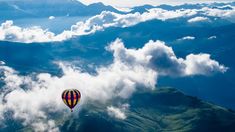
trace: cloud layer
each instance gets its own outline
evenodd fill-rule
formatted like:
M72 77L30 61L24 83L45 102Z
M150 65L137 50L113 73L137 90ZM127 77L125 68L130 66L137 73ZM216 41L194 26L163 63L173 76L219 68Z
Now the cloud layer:
M13 25L13 21L7 21L1 24L0 29L0 40L9 41L28 43L37 42L42 42L63 41L69 39L74 36L88 35L89 34L104 30L110 27L127 27L132 26L139 23L155 19L164 21L170 19L178 18L183 17L191 17L196 16L193 18L189 18L188 22L190 23L202 21L209 21L209 18L196 15L201 15L213 17L218 17L229 20L235 23L235 10L232 6L231 10L216 9L212 8L205 7L200 9L190 9L170 10L166 10L158 8L152 8L141 14L140 12L125 14L120 14L108 11L104 11L100 14L92 17L84 21L77 22L75 25L72 25L70 30L66 30L61 33L56 35L56 34L47 30L42 29L39 27L22 28L18 26Z
M209 54L200 54L196 55L192 54L188 55L185 59L176 57L171 47L166 46L164 42L160 41L150 41L141 48L139 49L127 49L119 38L109 45L106 49L112 52L114 57L113 62L109 65L101 67L96 67L96 74L90 74L70 65L62 63L58 63L64 73L61 77L51 75L47 73L43 73L36 75L21 76L13 69L4 65L0 66L1 79L5 84L1 90L0 99L0 119L4 120L4 113L8 111L13 111L13 119L22 120L23 125L34 127L33 128L37 131L49 130L52 131L59 131L53 118L49 116L49 113L64 113L60 115L66 115L66 110L68 110L61 100L61 93L68 88L75 88L81 91L82 95L82 99L80 105L80 110L89 100L89 102L93 101L105 104L108 101L117 98L127 99L137 90L150 90L154 89L157 83L157 78L163 76L174 76L176 77L198 75L208 75L219 72L224 73L227 69L225 66L221 65L216 61L211 59ZM117 118L122 119L127 118L122 109L111 106L107 108L108 114Z
M34 42L42 42L61 41L69 39L73 36L77 36L86 35L100 31L105 29L109 27L128 27L139 23L142 22L154 19L165 20L180 17L186 16L190 16L195 14L195 12L188 10L169 11L157 8L155 9L150 9L149 11L142 14L138 13L128 14L118 14L113 12L107 11L103 11L101 14L94 16L83 22L82 21L77 23L76 24L71 26L71 30L65 31L57 35L56 35L52 32L45 30L44 30L39 27L23 28L13 25L13 21L7 21L1 24L0 31L0 40L19 42L29 43Z

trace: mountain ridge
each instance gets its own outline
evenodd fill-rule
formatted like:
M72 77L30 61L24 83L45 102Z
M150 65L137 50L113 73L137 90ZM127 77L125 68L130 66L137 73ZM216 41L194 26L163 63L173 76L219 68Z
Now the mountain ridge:
M122 14L123 12L120 11L116 9L111 6L107 6L101 3L95 3L87 6L80 2L79 1L65 0L58 2L56 1L58 0L50 1L41 2L36 2L32 0L27 0L29 1L0 1L0 7L5 9L0 12L0 18L4 20L10 19L15 20L13 19L26 18L36 18L54 16L68 16L66 15L73 16L91 16L99 14L103 11L107 10L110 11Z

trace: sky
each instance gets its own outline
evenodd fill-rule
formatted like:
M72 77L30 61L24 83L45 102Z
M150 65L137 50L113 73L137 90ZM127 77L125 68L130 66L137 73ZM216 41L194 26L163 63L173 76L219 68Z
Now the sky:
M235 1L235 0L78 0L81 2L85 4L89 4L99 2L101 2L107 5L110 5L118 7L130 7L140 5L149 4L153 5L168 4L174 5L178 4L189 3L194 3L211 2L230 2Z

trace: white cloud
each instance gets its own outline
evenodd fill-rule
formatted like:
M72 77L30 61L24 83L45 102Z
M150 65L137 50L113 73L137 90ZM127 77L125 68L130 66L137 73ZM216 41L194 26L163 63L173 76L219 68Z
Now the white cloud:
M218 37L216 36L210 36L208 39L210 40L215 39Z
M183 17L189 17L197 15L203 15L216 17L220 17L224 19L227 19L231 21L235 21L235 9L230 10L214 9L206 7L200 9L190 9L170 10L166 10L158 8L153 8L141 14L140 12L125 14L120 14L108 11L104 11L100 14L92 17L84 21L80 21L73 25L72 25L70 30L66 30L61 33L56 35L56 34L47 30L41 29L40 27L22 28L18 26L13 25L13 21L7 21L1 24L0 31L0 40L20 42L28 43L35 42L42 42L61 41L69 39L74 36L78 36L91 34L105 29L111 27L127 27L135 25L139 23L155 19L164 21L170 19L178 18ZM201 17L197 16L187 21L191 22L206 21L210 19L206 17ZM49 17L52 18L54 17Z
M91 18L84 22L79 22L75 25L73 25L71 29L75 34L80 35L88 34L96 32L98 30L104 30L105 28L112 27L127 27L132 26L141 22L142 22L155 19L162 20L166 20L181 17L191 16L196 14L197 13L193 10L183 10L169 11L158 8L154 8L149 10L147 11L149 12L143 12L145 13L141 14L138 12L131 14L118 14L113 12L107 11L102 12L100 15L97 15Z
M202 22L206 22L210 21L210 19L206 17L202 17L198 16L200 17L195 17L188 20L189 23Z
M5 65L5 62L4 61L0 61L0 65Z
M48 131L53 132L59 132L59 130L56 126L54 121L53 120L49 120L49 121L46 122L48 123L36 122L32 123L32 127L34 128L34 131L39 132L44 132Z
M53 16L49 16L49 18L47 19L52 20L56 18Z
M219 63L213 60L211 60L210 55L206 54L201 54L195 55L191 54L187 56L186 55L186 59L181 58L177 58L172 48L165 45L165 43L161 41L149 41L143 48L139 49L126 49L124 46L123 42L121 40L117 39L116 41L109 46L109 50L113 51L114 53L114 58L118 61L125 63L127 63L133 65L141 65L144 67L148 67L151 69L156 70L159 75L176 76L198 75L207 75L216 72L224 72L228 69L222 65L219 65Z
M0 71L1 79L5 82L9 82L6 85L6 87L13 89L15 89L21 86L19 85L22 84L24 81L27 82L27 78L19 78L16 74L18 73L15 70L9 67L5 66L0 66Z
M207 16L218 17L229 20L233 22L235 22L235 10L234 6L232 10L227 10L212 8L205 7L199 10L203 13L201 14L203 14Z
M124 109L116 108L118 107L108 106L107 109L108 115L112 117L116 117L115 118L123 120L127 118L127 117L124 112Z
M32 42L42 42L51 41L55 35L53 35L55 34L46 30L41 29L40 27L24 28L23 28L16 26L13 25L13 21L6 21L6 22L1 24L0 31L0 40L10 41L23 42L27 43Z
M166 10L159 8L152 8L141 14L139 12L126 14L118 14L113 12L107 11L103 11L101 14L94 16L83 22L79 22L76 24L71 26L71 31L66 31L68 32L72 32L69 34L76 35L84 35L94 33L94 32L103 30L109 27L127 27L135 25L139 23L155 19L164 21L170 19L178 18L183 17L189 17L202 14L203 15L218 17L220 17L226 19L230 18L235 18L234 13L235 9L231 10L214 9L210 8L194 9L188 9L170 10ZM209 18L205 17L201 17L197 16L188 21L190 22L203 21L209 20Z
M193 36L186 36L184 37L183 37L177 40L194 40L196 38Z
M93 33L97 31L101 31L109 27L127 27L132 26L141 22L156 19L160 20L164 20L187 16L190 16L195 15L196 12L193 10L183 10L169 11L157 8L153 9L150 9L149 11L142 14L138 13L128 14L118 14L113 12L107 11L103 11L101 14L94 16L83 22L81 21L71 26L71 30L66 30L61 33L57 35L56 35L52 32L45 30L44 30L39 27L23 28L13 25L13 21L7 21L1 24L0 31L0 40L19 42L29 43L36 42L42 42L61 41L69 39L73 36L87 35Z
M215 71L216 72L220 72L224 73L229 68L227 68L222 65L221 65L216 61L211 59L209 54L203 54L195 55L191 54L187 56L185 61L184 62L186 65L185 74L188 75L197 74L206 75L210 74L210 73Z
M163 76L172 76L205 75L211 74L217 72L224 72L228 69L216 61L211 59L208 54L202 54L196 55L190 54L184 59L176 57L171 47L166 46L164 42L158 41L149 41L143 48L137 49L127 49L119 38L108 46L107 49L113 52L114 59L112 64L105 66L96 68L96 74L91 74L74 67L61 63L58 64L62 69L64 73L61 77L53 76L47 73L41 73L37 75L31 75L23 76L18 74L18 72L11 68L6 66L0 66L0 73L5 84L0 95L0 113L1 119L4 119L4 112L11 110L13 113L13 118L22 120L23 125L27 125L32 126L35 130L40 131L46 130L55 131L59 130L56 126L54 117L48 116L48 113L61 113L61 115L66 116L67 114L65 110L69 111L61 99L61 93L68 88L76 88L81 92L82 96L80 104L80 109L88 102L95 101L100 103L104 103L115 98L120 98L125 99L130 97L135 91L144 89L149 90L153 90L157 83L158 75ZM120 108L108 107L108 111L118 118L125 119L126 115L122 112L127 108L125 104Z

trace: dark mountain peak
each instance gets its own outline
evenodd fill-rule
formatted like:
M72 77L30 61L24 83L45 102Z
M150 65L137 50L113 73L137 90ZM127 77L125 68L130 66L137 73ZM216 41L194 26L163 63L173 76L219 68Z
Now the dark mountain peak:
M122 14L124 13L120 11L109 5L105 5L101 2L97 2L99 3L94 3L87 6L87 7L89 10L90 11L100 11L98 12L106 11L110 11Z
M101 2L96 2L98 3L94 3L87 5L90 6L95 6L93 5L100 6L106 6Z
M133 7L131 13L138 12L142 13L147 11L147 10L155 7L151 5L145 5L141 6Z

